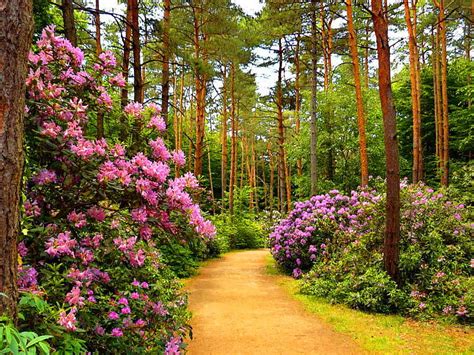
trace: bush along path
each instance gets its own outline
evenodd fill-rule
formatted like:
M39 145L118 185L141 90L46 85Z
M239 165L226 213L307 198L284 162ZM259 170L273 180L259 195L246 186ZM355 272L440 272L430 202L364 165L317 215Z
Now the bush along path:
M327 325L315 317L305 312L300 304L292 299L266 272L267 258L270 252L262 249L227 254L221 259L202 268L200 274L188 282L187 287L189 294L190 308L193 314L192 324L193 330L193 339L189 343L189 354L349 354L362 353L349 337L336 333Z

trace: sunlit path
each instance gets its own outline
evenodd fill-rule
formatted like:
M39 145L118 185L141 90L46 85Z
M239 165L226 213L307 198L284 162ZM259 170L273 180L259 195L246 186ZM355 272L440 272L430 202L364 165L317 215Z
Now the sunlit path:
M215 261L203 268L198 276L189 282L187 287L190 293L190 308L193 313L192 322L194 337L189 346L189 354L196 354L355 354L361 352L348 337L336 333L315 317L306 313L299 304L288 296L265 271L268 250L257 250L226 254L221 260Z

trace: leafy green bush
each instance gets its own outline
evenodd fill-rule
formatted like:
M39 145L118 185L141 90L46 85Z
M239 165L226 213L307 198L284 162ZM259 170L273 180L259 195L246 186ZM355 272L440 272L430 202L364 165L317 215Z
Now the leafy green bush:
M0 353L13 354L13 355L20 354L43 354L50 355L50 346L47 340L54 337L51 335L38 335L37 333L30 331L21 331L16 328L12 322L5 317L0 317Z
M302 292L326 298L333 302L346 304L354 308L370 311L388 313L395 312L423 319L441 316L464 323L473 323L474 297L472 222L469 209L463 204L453 202L444 191L435 191L423 185L408 185L402 182L401 197L401 232L399 268L400 272L400 281L398 285L388 276L383 267L383 254L385 203L385 196L382 189L378 190L381 197L359 207L358 213L367 216L365 225L352 224L350 229L335 228L323 255L316 257L312 269L304 277ZM285 226L292 221L286 220ZM279 238L279 243L283 243L283 239Z
M222 214L211 217L211 219L217 230L217 234L215 238L215 242L218 248L221 253L234 249L251 249L260 248L265 246L265 234L264 226L260 219L255 214L240 214L232 216L227 214Z

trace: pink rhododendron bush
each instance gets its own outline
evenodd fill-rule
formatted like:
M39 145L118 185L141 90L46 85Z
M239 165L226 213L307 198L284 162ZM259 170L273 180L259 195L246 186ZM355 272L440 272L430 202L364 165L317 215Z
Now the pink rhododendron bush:
M469 209L462 204L454 203L443 193L435 191L424 185L409 185L404 181L401 186L401 223L400 268L401 280L398 285L388 277L383 268L383 248L385 209L385 197L381 183L375 190L353 191L349 197L337 191L313 197L308 201L296 203L293 211L275 227L270 237L271 250L276 261L296 278L303 277L302 292L325 298L333 302L346 304L358 309L380 312L395 312L419 318L445 317L462 322L472 322L474 309L473 247L472 240L473 223L469 216Z
M119 113L112 98L115 94L113 88L125 85L123 77L114 74L115 59L111 52L103 52L97 61L84 58L83 53L66 40L56 36L53 26L45 29L33 52L29 56L30 66L27 84L26 128L27 132L27 164L26 199L24 205L23 237L19 247L21 258L19 286L24 291L33 292L22 299L22 311L29 328L55 335L52 346L62 351L134 352L178 353L184 337L189 330L186 298L174 276L162 259L159 246L172 242L181 245L189 243L207 243L216 234L213 225L203 217L192 196L199 187L196 178L189 173L173 178L175 167L184 166L185 158L181 151L169 151L161 136L166 128L157 106L132 103ZM130 154L124 146L110 140L92 138L99 113L109 120L123 115L142 129L141 136L149 141L145 151Z

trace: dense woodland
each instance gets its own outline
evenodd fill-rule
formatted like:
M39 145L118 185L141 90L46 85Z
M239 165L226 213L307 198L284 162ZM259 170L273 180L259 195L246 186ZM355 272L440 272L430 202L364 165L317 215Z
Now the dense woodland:
M107 48L113 51L129 84L121 93L122 107L130 101L159 103L169 130L167 138L172 146L183 150L188 157L186 169L194 172L210 192L214 210L233 210L237 195L249 210L287 210L292 201L335 188L347 191L368 183L369 176L385 176L382 117L378 88L375 39L369 5L362 2L268 2L256 16L246 15L240 7L227 1L212 1L181 3L144 1L140 2L129 1L111 13L101 10L101 1L52 4L36 1L36 28L56 22L73 44L78 44L92 57ZM389 23L393 98L396 109L400 155L401 176L435 185L444 185L468 163L472 153L472 92L471 75L472 9L469 2L394 1L385 4ZM97 136L125 141L132 146L140 146L140 133L121 119L119 112L111 112L93 123ZM253 70L254 66L267 67L275 81L269 92L259 92Z
M191 276L200 261L235 248L269 247L277 263L286 272L303 280L301 291L369 312L396 313L420 319L447 317L450 322L471 323L474 310L472 240L474 122L472 40L474 33L474 4L468 0L267 1L259 3L258 12L248 12L248 3L226 0L17 0L0 7L0 87L0 244L0 312L8 314L1 329L32 329L39 334L18 336L15 341L26 348L33 345L40 352L74 353L126 351L177 354L186 348L190 317L178 278ZM6 342L0 331L0 352ZM47 335L28 346L40 334Z

